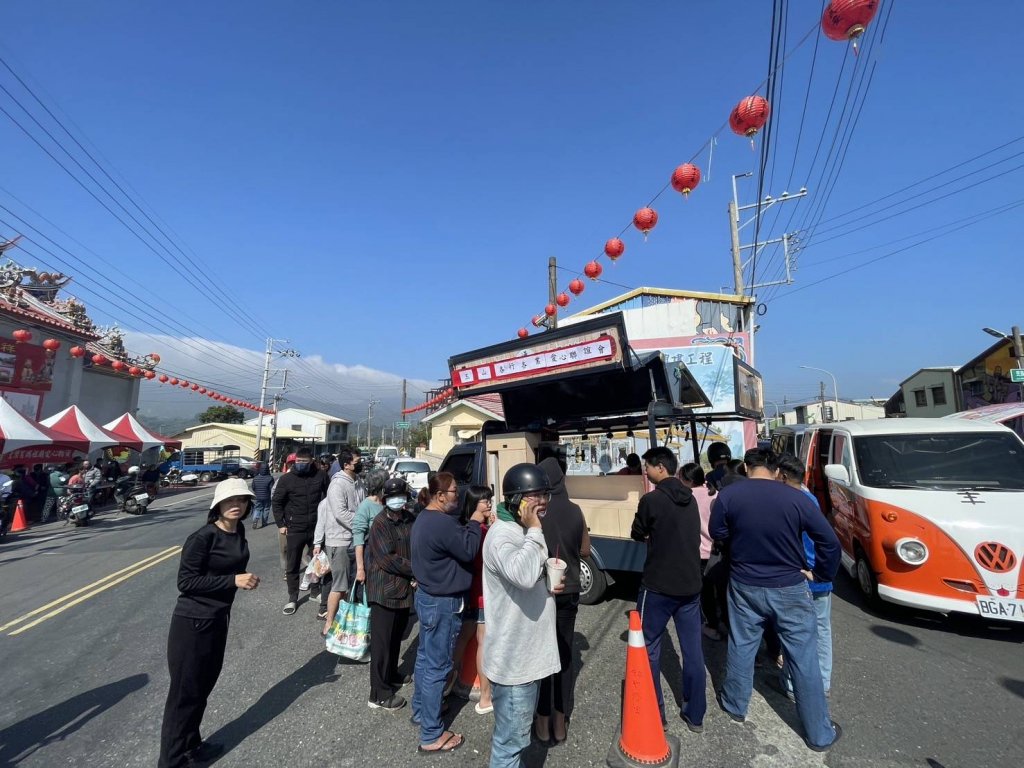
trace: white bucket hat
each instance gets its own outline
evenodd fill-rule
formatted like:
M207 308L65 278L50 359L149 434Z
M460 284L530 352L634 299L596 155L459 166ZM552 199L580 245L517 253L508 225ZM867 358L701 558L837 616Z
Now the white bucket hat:
M219 503L229 498L237 496L247 496L255 499L255 494L248 486L245 480L238 478L231 478L220 482L215 488L215 492L210 507L211 511L215 510Z

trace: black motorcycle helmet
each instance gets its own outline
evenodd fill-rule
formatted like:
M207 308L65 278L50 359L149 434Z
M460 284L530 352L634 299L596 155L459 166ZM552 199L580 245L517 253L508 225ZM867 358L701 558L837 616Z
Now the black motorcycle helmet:
M386 480L383 487L382 498L386 500L391 497L400 496L407 498L409 497L409 490L407 482L402 477L393 477Z
M505 473L502 483L502 494L504 498L506 509L517 514L523 494L550 491L550 482L546 473L536 464L522 463L513 466Z
M708 461L712 466L721 461L728 461L732 459L730 447L724 443L714 443L708 447L707 454Z

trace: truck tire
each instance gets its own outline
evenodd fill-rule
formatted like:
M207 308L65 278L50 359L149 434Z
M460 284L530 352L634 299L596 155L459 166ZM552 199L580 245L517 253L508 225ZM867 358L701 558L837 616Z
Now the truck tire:
M593 605L598 603L603 597L607 589L607 578L604 572L597 567L592 558L581 558L580 569L580 602L585 605Z
M211 472L202 472L199 477L200 481L205 483L213 481L215 478L215 474Z

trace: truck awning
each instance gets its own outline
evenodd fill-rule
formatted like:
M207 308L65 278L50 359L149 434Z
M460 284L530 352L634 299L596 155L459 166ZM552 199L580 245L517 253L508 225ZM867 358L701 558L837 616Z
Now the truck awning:
M692 408L710 407L710 401L684 363L666 363L660 351L638 353L629 346L622 313L613 313L540 334L451 357L449 361L454 385L460 397L494 392L501 395L507 427L512 430L578 432L606 429L613 425L647 425L649 410L661 421L685 418Z

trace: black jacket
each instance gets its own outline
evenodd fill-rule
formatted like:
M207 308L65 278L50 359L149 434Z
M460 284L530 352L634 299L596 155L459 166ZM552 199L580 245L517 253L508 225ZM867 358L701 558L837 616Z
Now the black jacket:
M654 490L641 497L631 531L632 539L647 542L647 553L641 585L657 593L678 597L698 594L702 587L700 540L701 523L699 509L690 489L686 487L676 477L669 477L659 483Z
M276 482L272 499L272 511L277 527L287 527L289 534L295 533L314 532L317 521L317 509L320 502L326 495L328 484L327 474L319 468L305 475L298 474L293 469L284 475Z
M262 501L269 501L271 498L271 491L275 482L273 475L268 472L261 472L252 479L252 488L256 499Z
M565 485L565 477L557 460L553 457L547 457L538 465L547 475L551 485L551 497L546 514L541 522L549 557L557 556L566 562L567 566L564 589L564 594L578 594L580 590L580 571L581 549L586 524L582 511L578 505L572 502L568 496Z
M413 604L412 573L410 542L411 530L414 520L413 516L403 509L396 513L385 509L374 518L368 534L366 550L366 587L368 600L393 610L411 608Z

